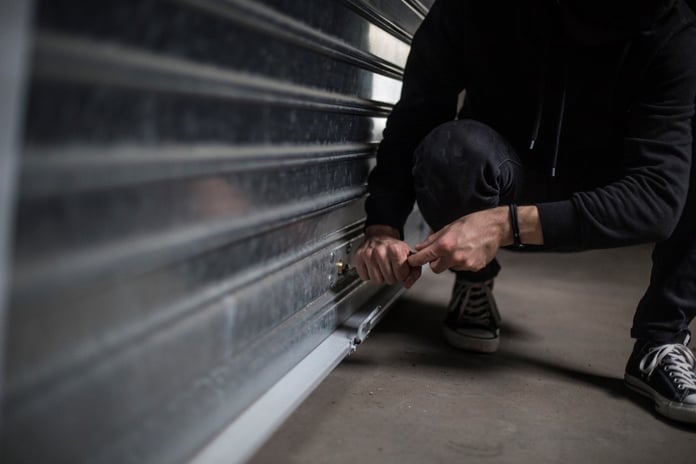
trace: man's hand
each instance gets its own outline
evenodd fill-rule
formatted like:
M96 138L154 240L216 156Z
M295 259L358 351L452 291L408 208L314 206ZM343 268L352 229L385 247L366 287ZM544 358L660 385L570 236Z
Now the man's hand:
M399 238L398 230L388 226L374 225L366 228L365 235L365 241L355 253L355 265L361 280L370 280L377 284L387 283L391 286L401 281L408 290L421 276L421 266L411 267L408 262L408 257L411 251L409 246Z
M421 266L429 262L434 273L441 273L448 269L464 271L478 271L485 267L496 255L500 246L512 244L512 236L510 224L508 207L498 207L469 214L451 223L416 246L417 253L409 257L408 262L412 267Z
M496 255L500 247L513 244L512 233L508 205L468 214L451 223L416 246L417 252L408 258L409 265L415 267L430 263L432 270L437 273L450 269L462 271L478 271L487 265ZM518 206L518 219L523 244L543 245L544 241L542 229L537 206Z

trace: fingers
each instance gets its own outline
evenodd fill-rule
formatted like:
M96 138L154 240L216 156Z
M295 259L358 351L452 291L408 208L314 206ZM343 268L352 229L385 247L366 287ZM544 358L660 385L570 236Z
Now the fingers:
M373 251L368 242L365 242L357 251L355 257L355 266L361 280L368 281L372 280L379 284L383 282L383 277L378 265L374 261L373 256Z
M356 253L355 264L358 274L362 280L370 280L377 284L386 283L392 285L403 281L409 276L410 270L407 260L410 249L405 242L388 237L373 237L366 240Z
M422 272L422 267L411 267L408 275L404 281L405 288L410 289L421 276Z
M422 249L416 253L408 257L408 262L409 266L414 267L419 267L427 263L429 263L439 258L441 253L438 253L435 246L431 244L431 245L427 247Z
M366 264L364 260L364 254L362 249L359 249L356 255L354 263L355 266L360 279L364 281L369 280L369 275Z
M365 242L357 251L355 257L355 266L361 280L366 281L373 281L378 284L381 284L384 280L379 267L374 261L373 256L373 249L370 247L369 242Z
M408 254L404 254L401 250L397 250L393 249L389 256L390 256L390 264L393 276L396 282L403 282L408 276L410 271L410 267L407 260Z
M384 278L380 267L377 261L374 257L374 253L372 249L369 254L369 258L367 261L367 267L369 279L368 279L376 284L380 285L384 282Z
M385 283L392 285L403 281L405 288L410 288L421 276L421 266L429 263L434 273L442 273L448 269L465 270L477 270L481 268L479 258L476 253L472 254L470 249L464 250L458 242L462 238L457 235L457 228L448 227L430 236L423 242L417 245L418 251L410 255L410 250L406 242L387 236L376 236L368 238L356 254L355 265L361 279L370 280L379 285Z
M419 267L429 262L434 273L441 273L448 269L476 271L482 269L495 256L499 243L495 242L495 238L490 239L491 235L489 230L480 226L471 214L453 222L431 235L424 241L416 245L417 252L408 258L408 264L413 267Z
M385 247L381 247L374 250L373 255L376 255L377 259L375 259L377 265L381 273L382 278L387 284L392 285L396 284L396 279L393 272L390 261L389 251Z
M449 258L442 256L430 262L431 269L434 273L439 274L449 269L450 265Z
M439 274L456 265L455 254L453 246L446 241L446 237L438 237L427 246L408 258L408 264L413 267L419 267L429 263L431 268L435 273Z

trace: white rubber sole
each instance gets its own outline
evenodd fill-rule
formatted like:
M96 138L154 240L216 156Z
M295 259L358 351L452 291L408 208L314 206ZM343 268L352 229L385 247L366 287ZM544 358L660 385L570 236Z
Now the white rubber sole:
M673 420L692 424L696 424L696 405L684 405L686 404L671 401L663 396L639 379L629 374L625 374L624 378L626 386L633 391L653 400L655 404L655 408L658 413Z
M499 337L497 336L493 338L484 338L472 336L468 336L453 330L443 324L442 329L443 335L447 343L456 348L467 351L481 353L485 353L489 354L497 351L499 347Z

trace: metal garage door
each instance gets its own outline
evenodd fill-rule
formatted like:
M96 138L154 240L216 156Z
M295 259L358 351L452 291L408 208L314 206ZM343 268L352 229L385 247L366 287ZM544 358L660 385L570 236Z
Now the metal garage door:
M361 239L365 182L387 114L397 99L409 41L431 2L416 0L105 0L101 1L47 0L34 4L24 121L12 235L5 341L3 462L178 462L215 455L205 446L226 429L214 444L245 437L230 460L244 458L286 414L363 336L399 290L362 284L345 265ZM410 222L409 234L421 235L425 229L417 216ZM230 434L236 419L245 435Z

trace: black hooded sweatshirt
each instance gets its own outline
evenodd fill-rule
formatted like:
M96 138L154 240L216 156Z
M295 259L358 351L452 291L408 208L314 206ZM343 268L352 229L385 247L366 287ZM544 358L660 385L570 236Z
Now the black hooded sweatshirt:
M367 225L384 224L401 230L414 205L412 162L414 148L434 127L456 117L458 96L466 88L465 104L459 115L490 125L513 145L526 165L547 177L550 201L537 204L546 248L574 250L609 247L668 239L681 216L688 190L692 150L692 122L696 92L696 18L685 0L437 0L416 34L406 66L401 98L389 118L368 185Z

